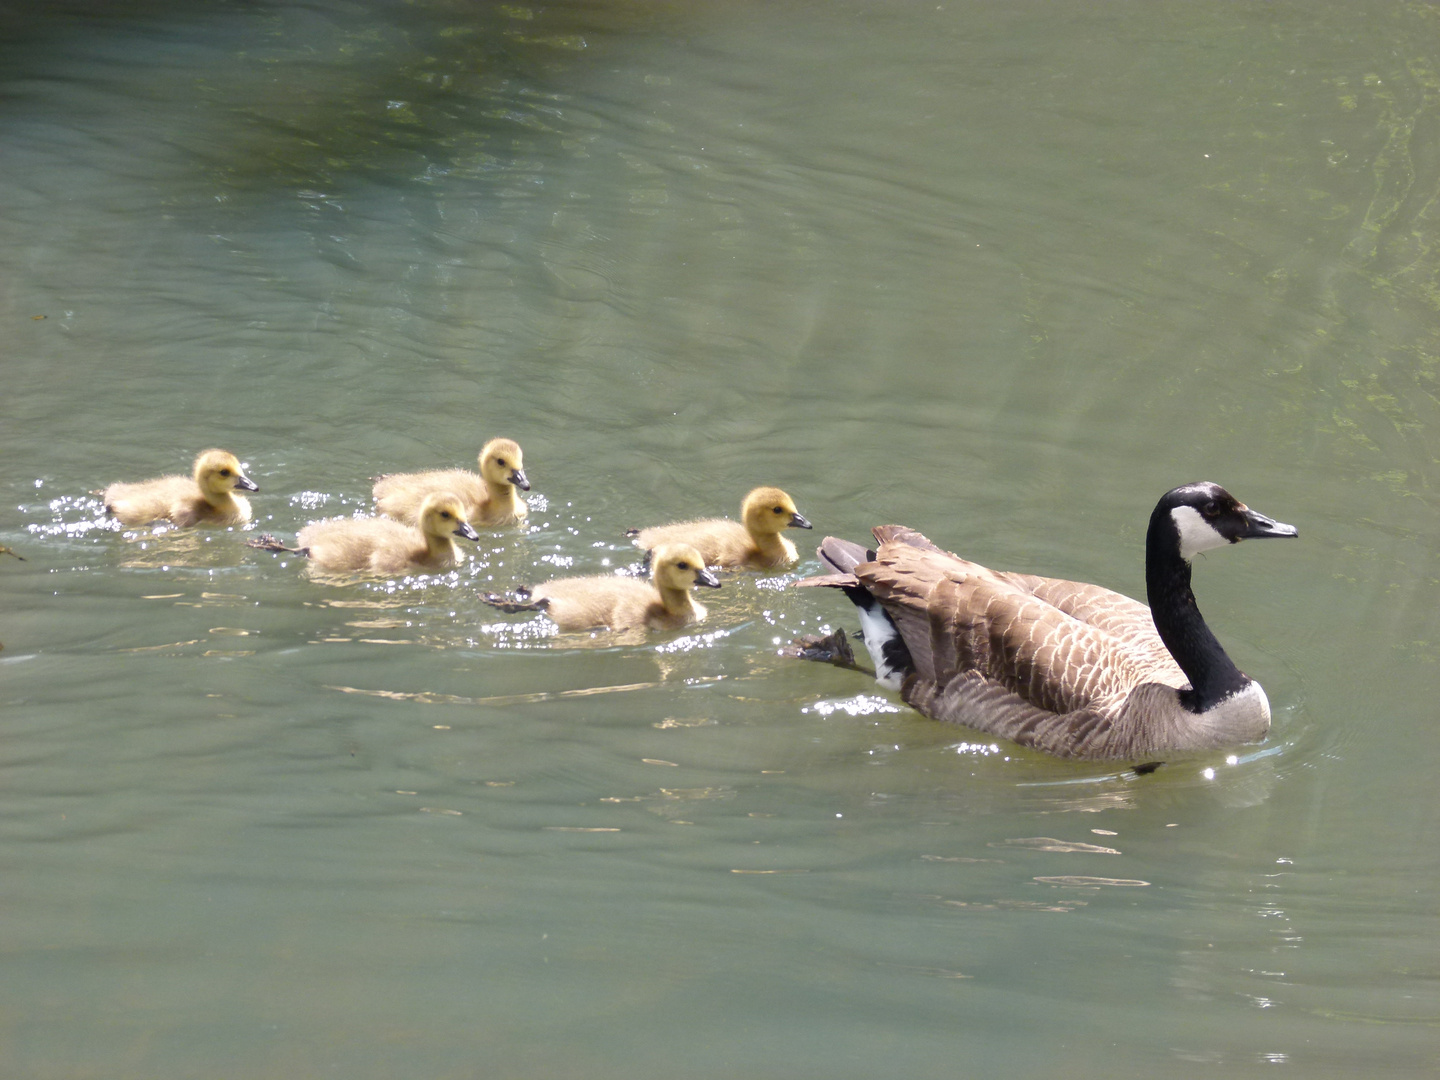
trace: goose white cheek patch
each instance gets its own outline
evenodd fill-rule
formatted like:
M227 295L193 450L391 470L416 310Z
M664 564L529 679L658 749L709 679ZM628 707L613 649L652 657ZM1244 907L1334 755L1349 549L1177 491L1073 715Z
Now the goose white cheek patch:
M1180 506L1171 509L1171 516L1177 528L1180 541L1180 556L1189 562L1196 554L1230 544L1228 540L1208 523L1195 508L1187 506Z

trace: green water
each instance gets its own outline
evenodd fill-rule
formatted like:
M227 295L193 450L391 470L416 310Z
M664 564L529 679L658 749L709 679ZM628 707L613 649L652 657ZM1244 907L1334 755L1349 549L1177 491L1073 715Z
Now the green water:
M1440 360L1440 9L1420 2L479 4L460 2L197 3L0 4L0 540L27 560L0 559L0 1074L9 1077L852 1077L1333 1075L1433 1076L1440 1065L1437 443ZM1301 531L1299 542L1213 552L1196 569L1199 602L1237 663L1265 683L1275 720L1266 743L1137 777L1108 766L1054 761L916 716L861 675L779 659L775 646L797 633L855 623L842 598L784 587L817 567L812 540L898 520L989 564L1142 591L1143 523L1161 491L1203 477ZM445 576L331 586L225 532L159 535L104 524L93 489L184 467L203 446L232 448L261 486L252 534L364 509L375 472L466 463L497 433L519 440L534 487L530 531L485 533L464 569ZM817 527L794 574L729 578L697 631L634 643L549 632L481 605L477 592L628 563L625 527L728 512L757 483L783 486Z

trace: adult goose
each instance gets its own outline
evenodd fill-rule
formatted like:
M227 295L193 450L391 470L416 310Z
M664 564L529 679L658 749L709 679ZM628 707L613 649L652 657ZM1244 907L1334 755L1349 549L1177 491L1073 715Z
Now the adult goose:
M1271 711L1262 687L1237 668L1208 628L1191 591L1191 560L1199 553L1251 538L1297 537L1297 529L1252 511L1215 483L1201 482L1174 488L1160 499L1151 515L1146 540L1146 585L1150 606L1096 585L994 570L943 551L916 531L895 525L875 528L876 551L837 538L825 538L817 554L835 573L798 584L839 588L856 604L878 681L927 716L960 724L1065 758L1140 760L1168 752L1204 750L1257 741L1268 732ZM834 660L822 647L844 643L840 639L806 639L792 654Z

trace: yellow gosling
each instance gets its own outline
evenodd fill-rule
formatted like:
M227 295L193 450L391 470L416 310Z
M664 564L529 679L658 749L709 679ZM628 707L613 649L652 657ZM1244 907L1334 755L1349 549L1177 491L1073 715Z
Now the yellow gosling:
M652 554L652 576L649 582L615 575L553 579L531 589L517 590L517 601L490 594L482 599L506 612L542 610L564 631L606 628L618 631L637 629L673 630L704 620L707 610L695 600L691 591L696 586L719 588L720 582L705 566L700 553L689 545L675 544L658 547Z
M462 499L469 522L488 528L520 523L527 516L528 508L516 490L529 491L530 484L523 467L523 453L519 445L510 439L496 438L486 443L478 457L479 473L456 469L394 474L379 477L374 485L373 493L379 513L409 524L415 524L424 498L435 491L451 491Z
M250 542L254 546L274 551L292 551L307 556L314 570L335 573L395 574L410 571L444 571L458 566L463 560L454 539L456 535L472 541L480 539L466 519L461 499L452 493L442 492L427 496L420 507L419 526L408 526L386 518L335 518L312 523L299 531L296 548L286 548L269 535Z
M760 487L751 491L742 502L739 522L726 519L704 519L675 523L627 532L638 547L651 551L666 543L688 543L699 551L707 565L728 568L774 569L790 566L799 559L795 545L781 533L788 527L809 529L813 526L798 512L790 495L775 487Z
M248 478L234 455L222 449L210 449L199 454L194 461L192 477L169 475L141 482L112 484L102 492L106 509L125 526L136 526L166 519L180 528L200 525L231 526L246 524L251 514L249 501L235 491L259 491L258 486Z

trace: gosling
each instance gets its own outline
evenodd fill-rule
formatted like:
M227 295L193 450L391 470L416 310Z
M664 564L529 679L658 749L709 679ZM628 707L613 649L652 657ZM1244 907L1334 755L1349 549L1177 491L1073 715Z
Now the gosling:
M249 501L235 491L259 491L258 485L248 478L234 455L222 449L208 449L194 459L192 477L170 475L135 483L113 483L102 492L105 509L126 526L137 526L163 520L183 528L201 525L224 527L242 525L249 521L251 514Z
M693 546L669 543L654 550L652 578L649 583L628 577L600 576L553 579L535 587L518 589L516 601L494 594L483 597L484 601L506 612L544 611L562 631L605 629L620 631L639 629L673 630L704 620L707 609L695 601L691 591L696 585L718 589L720 583Z
M307 557L315 570L334 573L393 574L414 570L437 571L452 569L463 561L454 539L456 535L475 542L480 537L466 519L462 500L454 493L442 492L429 495L421 503L418 528L385 518L333 518L309 524L299 531L296 548L287 548L269 534L248 542L252 546L272 551L288 551Z
M789 495L776 487L760 487L751 491L741 503L741 522L724 519L704 519L675 523L626 532L638 547L651 551L666 543L686 543L698 550L707 565L728 568L773 569L791 566L799 559L795 545L781 533L789 527L812 529L811 523L799 513Z
M464 504L468 521L488 528L521 523L528 513L528 508L515 489L529 491L531 486L523 467L523 454L519 445L510 439L496 438L486 443L478 456L479 474L465 470L443 470L385 475L376 480L373 490L377 511L409 525L417 522L421 505L426 496L437 491L448 491L457 494Z

